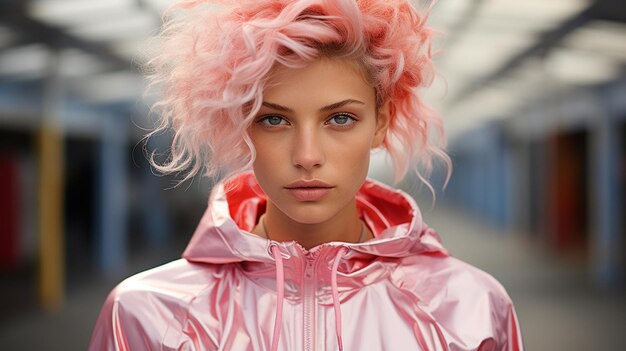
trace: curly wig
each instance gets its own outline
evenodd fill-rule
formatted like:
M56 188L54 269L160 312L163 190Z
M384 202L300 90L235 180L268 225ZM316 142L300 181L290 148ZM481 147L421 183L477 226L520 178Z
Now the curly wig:
M441 159L450 171L450 160L444 151L445 141L441 119L419 98L419 89L430 85L434 78L431 48L433 30L425 25L427 14L421 14L406 0L184 0L173 5L164 13L164 25L159 37L162 46L157 56L147 64L150 85L162 89L162 96L153 106L161 116L160 125L147 136L173 129L173 138L168 159L162 164L156 163L153 152L149 160L155 168L164 173L187 172L184 181L204 169L207 176L231 176L251 168L255 157L255 151L247 131L261 105L268 77L275 66L300 67L321 57L345 59L357 64L375 90L378 107L390 99L391 112L389 128L382 145L392 159L397 184L412 167L418 177L430 188L426 178L432 170L434 157ZM431 139L433 131L438 133Z

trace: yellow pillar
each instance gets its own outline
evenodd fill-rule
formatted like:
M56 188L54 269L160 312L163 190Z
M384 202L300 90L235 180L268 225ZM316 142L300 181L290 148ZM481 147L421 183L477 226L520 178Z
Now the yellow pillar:
M64 157L63 136L58 120L58 107L62 97L58 73L58 51L51 56L50 72L43 98L43 121L38 137L39 183L38 188L39 212L39 297L41 305L45 310L54 311L60 309L64 298L65 267L64 236L64 171Z
M58 130L49 126L44 126L39 135L39 177L40 251L40 300L43 307L47 310L58 310L62 303L64 292L64 266L63 203L63 141Z

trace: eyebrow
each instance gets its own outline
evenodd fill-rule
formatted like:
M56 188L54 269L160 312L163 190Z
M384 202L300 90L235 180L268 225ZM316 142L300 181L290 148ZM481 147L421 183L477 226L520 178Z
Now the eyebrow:
M365 103L361 101L353 99L347 99L323 107L318 111L325 112L333 110L344 106L351 103L355 103L365 105ZM293 112L293 110L287 107L277 104L265 101L263 101L261 105L280 111L289 112Z

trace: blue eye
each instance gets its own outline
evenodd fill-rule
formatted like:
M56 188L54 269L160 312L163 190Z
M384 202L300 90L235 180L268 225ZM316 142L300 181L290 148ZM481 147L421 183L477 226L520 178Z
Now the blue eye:
M350 125L356 122L358 120L357 119L348 114L344 113L339 114L335 115L334 116L330 118L330 121L334 120L336 122L334 123L330 123L332 124L340 126L345 126Z
M272 115L261 118L258 122L267 126L276 126L280 125L282 121L285 121L285 119L279 116L275 115Z

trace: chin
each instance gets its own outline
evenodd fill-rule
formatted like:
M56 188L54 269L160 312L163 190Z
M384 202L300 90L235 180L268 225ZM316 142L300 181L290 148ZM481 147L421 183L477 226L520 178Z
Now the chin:
M300 208L296 209L290 206L290 210L282 212L290 218L295 222L303 224L315 224L324 222L328 220L334 216L336 212L331 213L328 208L319 208L324 206L307 206L305 205Z

